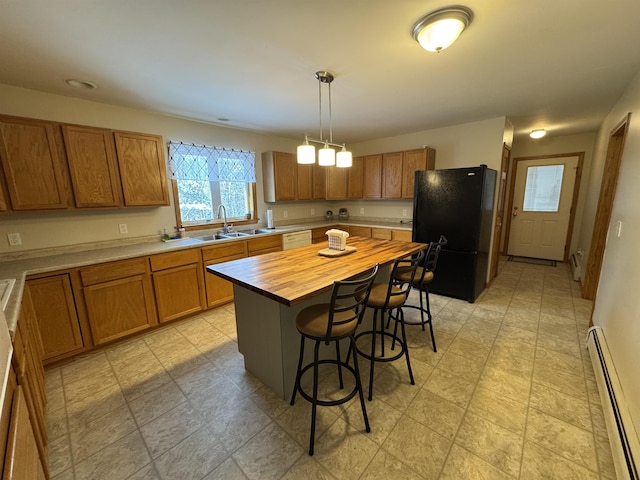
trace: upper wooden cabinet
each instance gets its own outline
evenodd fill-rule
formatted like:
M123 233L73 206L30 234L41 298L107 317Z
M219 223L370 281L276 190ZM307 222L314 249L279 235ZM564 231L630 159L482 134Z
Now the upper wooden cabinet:
M375 155L369 155L364 157L363 162L363 198L368 199L382 198L382 154L377 154Z
M114 135L125 206L161 206L170 204L162 137L155 135L116 131Z
M326 183L326 168L315 164L313 166L313 199L326 199L327 186Z
M312 200L314 192L313 169L315 165L307 164L298 164L296 163L297 191L296 199L301 200Z
M113 137L112 131L103 129L70 125L63 125L62 130L66 150L73 193L76 207L82 208L91 207L116 207L122 205L122 197L117 168Z
M388 199L400 199L402 196L403 152L383 153L382 164L382 197Z
M364 157L354 157L353 160L352 167L348 168L347 177L347 198L352 199L359 199L363 198L363 177Z
M269 151L262 154L262 163L264 194L264 202L270 202L296 200L297 172L297 165L295 155L282 152Z
M59 138L59 132L51 122L11 117L0 117L0 154L12 210L31 210L63 209L68 207L68 189L63 158Z
M402 198L409 199L414 197L415 171L422 170L431 170L435 169L435 149L426 146L426 148L407 151L403 151L402 172Z
M326 200L341 200L347 198L347 184L348 168L339 168L335 166L328 167L318 167L326 169Z
M0 211L7 210L21 211L58 209L120 207L124 206L141 207L169 205L169 194L162 136L114 131L105 129L0 115L0 155L9 203L7 206L0 178Z

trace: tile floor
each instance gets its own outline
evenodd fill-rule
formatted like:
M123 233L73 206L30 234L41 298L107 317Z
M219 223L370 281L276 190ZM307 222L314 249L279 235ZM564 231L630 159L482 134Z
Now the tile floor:
M572 281L566 266L546 267L503 261L496 281L474 304L432 295L438 353L432 352L427 332L409 326L410 350L417 385L409 385L404 360L376 368L374 400L367 403L372 431L366 435L357 398L341 407L320 408L315 456L307 456L310 405L299 397L294 407L274 395L243 368L242 357L237 351L233 306L227 306L100 351L63 366L47 370L48 410L51 473L54 480L159 479L518 479L615 479L614 469L597 388L584 344L591 304L580 298L578 284ZM330 371L322 382L332 386Z

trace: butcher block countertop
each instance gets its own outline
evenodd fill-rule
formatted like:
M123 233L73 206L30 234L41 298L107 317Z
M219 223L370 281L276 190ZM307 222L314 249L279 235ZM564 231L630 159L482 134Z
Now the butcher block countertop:
M363 273L378 263L380 267L390 264L397 258L415 253L427 246L426 244L356 237L349 237L346 245L355 247L356 251L343 256L327 257L318 255L318 251L327 247L326 243L314 244L304 247L261 255L208 266L208 273L217 275L236 284L288 306L292 306L331 288L334 281L349 279Z

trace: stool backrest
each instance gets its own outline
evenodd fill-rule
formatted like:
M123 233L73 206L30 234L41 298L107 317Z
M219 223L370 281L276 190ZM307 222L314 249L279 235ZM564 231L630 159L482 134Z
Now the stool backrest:
M338 281L334 282L331 298L329 315L326 335L325 340L327 343L330 339L333 326L354 322L354 326L360 323L362 319L374 280L379 268L377 263L372 269L363 276L354 280L342 281ZM335 313L347 312L347 315L339 315L340 321L336 318Z
M434 272L436 268L437 263L440 252L443 246L445 246L448 242L447 238L443 235L441 235L438 242L431 242L427 250L425 257L424 269L425 273L428 272Z
M420 251L417 255L403 257L395 260L390 275L385 305L389 305L391 298L398 301L400 297L404 297L402 301L405 302L409 294L416 274L417 268L423 264L425 255L425 250Z

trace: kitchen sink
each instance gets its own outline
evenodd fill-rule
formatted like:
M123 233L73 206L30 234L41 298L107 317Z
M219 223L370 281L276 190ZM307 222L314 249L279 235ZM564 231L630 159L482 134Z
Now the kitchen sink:
M249 235L256 235L260 234L273 233L274 231L275 230L265 229L253 229L249 230L243 230L237 233L243 233Z
M222 233L217 235L223 238L235 238L248 236L252 235L249 233L237 231L233 231L235 232Z
M191 237L194 239L199 240L204 242L217 240L222 239L226 239L227 237L221 235L223 234L209 234L211 235L206 235L195 237Z

